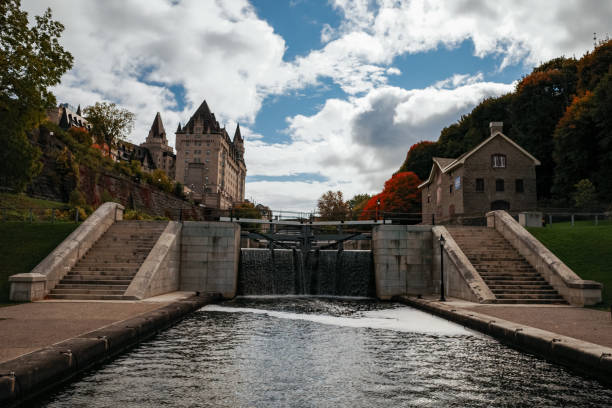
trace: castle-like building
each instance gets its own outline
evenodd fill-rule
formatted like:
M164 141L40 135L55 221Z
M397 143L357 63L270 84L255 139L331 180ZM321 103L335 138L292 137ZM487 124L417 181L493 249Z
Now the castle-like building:
M205 100L183 128L179 123L176 133L176 155L168 142L166 132L159 112L156 114L145 142L139 146L126 141L118 141L115 145L103 150L115 161L139 161L143 170L149 172L158 169L162 170L171 178L184 184L191 199L210 208L228 209L236 203L244 202L245 192L246 166L244 159L245 148L238 124L232 141L225 128L221 128ZM48 119L66 129L73 127L81 127L91 131L91 125L81 115L80 106L75 113L69 104L64 104L47 112Z
M232 141L225 128L221 128L205 100L182 128L180 122L176 133L176 180L182 183L191 190L192 198L208 207L224 209L229 208L235 203L244 201L245 191L246 166L244 159L245 148L238 124Z

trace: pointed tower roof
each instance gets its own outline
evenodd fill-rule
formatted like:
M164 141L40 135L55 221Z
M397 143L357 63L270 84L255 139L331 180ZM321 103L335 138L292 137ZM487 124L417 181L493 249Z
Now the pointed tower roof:
M77 115L82 116L80 104L79 103L76 113Z
M202 123L202 128L205 132L210 133L210 131L215 132L221 131L219 124L216 119L214 114L210 110L207 103L205 99L187 123L183 128L186 132L193 132L194 126L196 122Z
M208 117L211 116L211 112L207 104L206 100L204 100L200 106L196 111L194 114L194 116Z
M166 136L166 134L162 121L161 116L159 112L157 112L152 125L147 139L154 138L160 138L164 140L165 140Z
M179 121L178 126L176 132L179 133L177 132L181 132L181 125Z
M235 132L233 140L234 142L238 141L242 142L243 140L242 136L241 135L239 123L238 122Z

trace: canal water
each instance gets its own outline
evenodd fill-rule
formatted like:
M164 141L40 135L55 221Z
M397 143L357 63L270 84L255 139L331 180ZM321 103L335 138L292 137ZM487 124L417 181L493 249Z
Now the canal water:
M206 306L177 325L35 404L48 407L365 407L379 406L400 407L494 407L502 406L609 407L612 402L612 391L596 382L573 374L563 368L508 348L488 337L455 324L403 305L358 298L252 297Z

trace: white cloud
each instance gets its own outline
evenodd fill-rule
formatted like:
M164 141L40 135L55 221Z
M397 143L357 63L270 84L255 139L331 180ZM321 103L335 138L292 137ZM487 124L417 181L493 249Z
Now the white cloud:
M459 74L422 89L409 90L388 86L388 76L402 74L392 63L397 56L456 46L467 40L473 41L475 55L481 57L493 55L500 57L499 69L517 63L533 64L561 55L581 55L591 47L592 31L605 32L612 17L612 2L506 0L491 2L480 0L435 1L431 0L332 0L332 4L344 18L338 27L324 26L321 32L322 47L292 61L283 61L286 43L246 0L223 1L205 0L109 0L105 1L23 0L24 9L38 15L48 6L67 27L61 41L75 57L75 65L55 91L59 100L85 106L101 99L116 102L138 114L132 141L143 142L156 112L160 111L169 134L206 98L222 124L232 129L239 120L247 141L246 158L250 175L271 174L321 173L330 180L316 183L249 182L247 188L275 207L293 198L304 203L330 188L341 188L348 196L359 192L380 190L383 181L399 166L408 147L418 140L436 138L441 128L455 120L483 98L509 92L511 85L485 82L483 74ZM301 90L308 86L321 87L320 78L329 78L350 95L346 100L330 99L314 116L296 115L288 119L289 144L271 144L250 129L266 97ZM171 86L183 86L187 105L180 113Z
M437 139L441 128L455 121L463 114L467 113L484 98L504 94L512 90L515 85L484 82L475 82L469 77L464 76L460 78L450 78L444 88L432 86L422 89L406 90L396 87L385 86L372 90L362 97L353 97L348 100L331 99L313 116L297 115L289 119L288 131L292 142L284 144L270 144L262 140L247 142L247 163L250 175L285 175L318 172L328 180L316 183L259 181L247 183L247 196L253 195L259 201L270 200L274 207L309 209L316 205L316 199L327 190L342 190L347 198L358 193L375 193L381 190L384 182L401 164L410 146L418 141ZM453 89L447 88L452 82L461 84Z

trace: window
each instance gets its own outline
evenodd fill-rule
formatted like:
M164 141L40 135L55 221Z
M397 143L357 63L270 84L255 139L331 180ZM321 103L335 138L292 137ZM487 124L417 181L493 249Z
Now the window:
M515 191L518 193L523 193L524 191L524 186L523 179L516 179L515 182Z
M496 179L496 191L501 192L505 191L504 190L504 180L502 179Z
M484 192L484 179L482 178L477 178L476 181L476 191L479 192Z
M452 194L453 192L453 186L451 183L449 186L449 193Z
M502 154L495 154L491 156L492 158L492 167L495 168L506 168L506 156Z
M185 155L189 155L189 151L185 151Z

